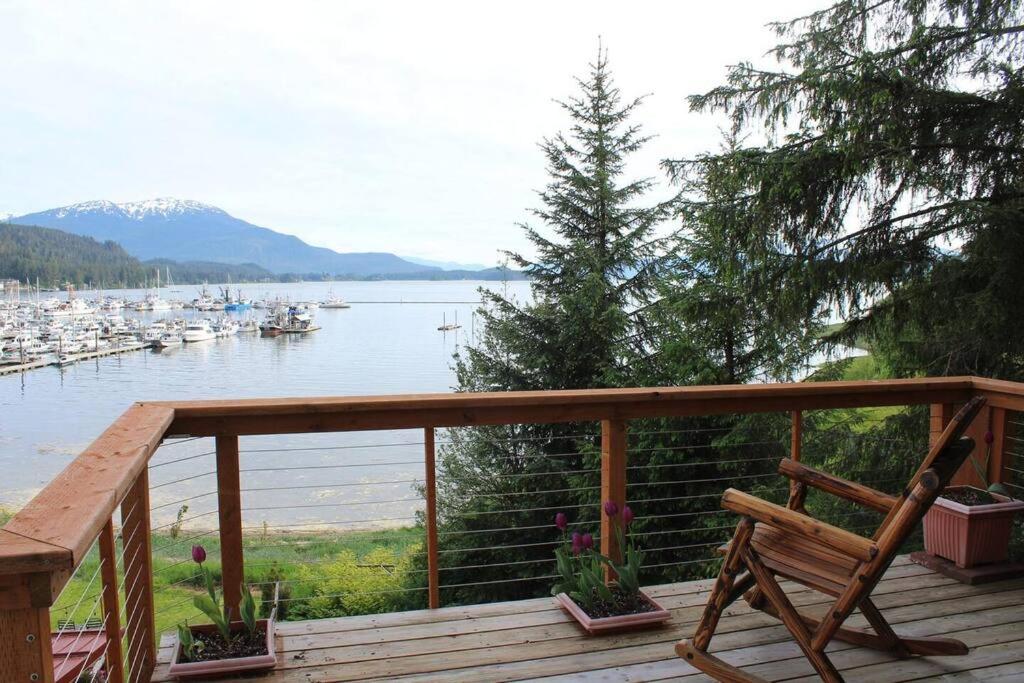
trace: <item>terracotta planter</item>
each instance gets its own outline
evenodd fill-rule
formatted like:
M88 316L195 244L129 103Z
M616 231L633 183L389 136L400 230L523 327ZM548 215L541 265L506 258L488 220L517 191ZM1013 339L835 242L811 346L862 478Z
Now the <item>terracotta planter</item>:
M1001 502L985 505L967 506L942 497L938 498L924 518L925 550L930 554L950 560L962 568L1006 561L1014 515L1024 508L1024 503L998 494L990 494ZM951 491L972 487L959 486L947 489Z
M661 623L670 619L671 614L646 594L641 591L641 596L656 609L643 613L597 618L591 618L567 593L560 593L555 596L558 601L580 624L588 633L595 634L610 631L616 631L646 627Z
M266 631L267 654L263 655L197 662L180 662L181 644L176 640L172 654L169 674L175 677L184 679L193 678L208 678L232 674L239 672L272 669L276 663L276 656L274 636L274 619L262 619L257 621L257 628ZM189 626L192 633L216 633L216 627L212 624ZM243 622L232 622L232 633L241 631L244 627Z

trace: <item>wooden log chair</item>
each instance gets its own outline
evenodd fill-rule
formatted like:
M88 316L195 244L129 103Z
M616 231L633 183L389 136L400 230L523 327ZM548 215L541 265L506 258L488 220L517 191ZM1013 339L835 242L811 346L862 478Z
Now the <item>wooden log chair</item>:
M761 680L707 652L723 611L742 594L751 606L781 620L822 680L840 683L843 679L823 651L833 638L857 645L886 651L902 659L914 655L965 655L969 650L962 642L948 638L919 638L898 636L869 597L903 543L974 448L973 441L962 436L986 400L978 396L966 404L950 422L900 496L892 496L787 459L780 463L780 472L793 481L787 508L773 504L731 488L723 494L722 506L742 516L732 540L723 549L725 559L693 638L677 643L676 652L699 670L721 681L756 682ZM871 540L812 518L803 507L809 486L887 515ZM821 620L797 611L780 586L776 577L791 580L836 599ZM854 610L858 608L873 630L842 626Z

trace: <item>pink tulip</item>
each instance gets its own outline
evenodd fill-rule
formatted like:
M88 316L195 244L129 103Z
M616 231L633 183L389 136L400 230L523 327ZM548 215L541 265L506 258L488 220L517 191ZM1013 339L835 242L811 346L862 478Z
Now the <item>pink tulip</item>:
M605 502L603 507L605 514L610 517L613 517L618 514L619 510L617 503L611 500Z
M205 549L200 545L193 545L192 548L192 558L196 563L201 564L206 560L207 555Z
M567 527L567 516L562 512L558 512L555 517L555 526L560 530L564 532Z
M586 532L581 539L581 543L584 549L589 549L593 548L594 544L594 540L592 534Z
M987 445L991 445L994 441L994 435L992 431L986 431L984 436L984 440Z
M583 549L582 538L581 534L577 532L573 532L571 539L572 547L572 551L574 555L578 555Z
M626 526L630 525L634 518L634 515L630 507L627 504L623 509L622 513L623 521Z

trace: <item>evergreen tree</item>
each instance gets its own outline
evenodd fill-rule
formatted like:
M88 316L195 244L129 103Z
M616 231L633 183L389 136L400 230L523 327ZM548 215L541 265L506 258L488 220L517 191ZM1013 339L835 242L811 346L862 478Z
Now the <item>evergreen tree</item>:
M626 160L649 140L630 119L643 98L624 101L611 79L606 52L600 50L587 78L578 80L579 94L561 103L571 122L567 132L542 141L550 179L533 214L539 223L521 226L537 252L535 257L512 253L508 257L532 278L532 301L517 301L498 292L484 290L483 329L477 345L466 348L455 360L459 391L541 390L625 386L636 381L625 363L643 328L642 311L651 298L661 243L654 230L668 215L667 204L642 204L653 184L650 179L624 180ZM598 444L594 424L546 424L453 430L440 458L439 491L442 532L442 585L476 584L443 591L445 603L504 599L547 592L549 579L522 581L512 577L545 577L553 570L554 510L574 511L574 526L596 520L599 482L593 471L579 475L584 453Z
M1024 253L1024 127L1024 74L1022 68L1024 9L1013 0L842 0L825 9L775 27L783 40L772 52L783 66L770 71L745 63L731 68L727 84L690 99L693 109L728 111L736 128L767 133L765 146L726 151L753 194L754 228L778 243L779 266L768 261L764 278L777 293L768 316L834 307L854 321L836 340L868 337L893 354L893 366L899 373L973 373L1015 378L1024 377L1024 337L1010 297L1021 285L1018 264ZM698 172L679 164L682 174Z
M753 381L787 381L798 377L820 331L820 311L777 311L772 317L765 314L778 294L765 276L785 264L781 253L785 248L774 232L760 229L754 190L743 175L741 147L735 131L725 134L720 154L708 154L689 162L668 163L668 171L682 184L678 209L681 227L672 258L659 285L661 296L656 307L658 331L653 345L662 352L656 358L664 383L695 385L747 383Z

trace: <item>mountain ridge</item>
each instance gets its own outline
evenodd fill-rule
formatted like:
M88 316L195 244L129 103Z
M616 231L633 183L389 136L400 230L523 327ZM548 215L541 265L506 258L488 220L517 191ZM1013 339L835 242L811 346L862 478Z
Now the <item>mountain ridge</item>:
M357 252L343 253L309 244L298 237L253 224L233 216L214 206L196 201L164 197L134 202L117 203L106 200L93 200L10 218L9 223L48 227L104 241L110 240L118 243L130 254L142 260L161 258L179 261L210 261L231 264L251 263L276 273L321 273L344 277L390 276L443 272L441 268L408 261L390 252Z

